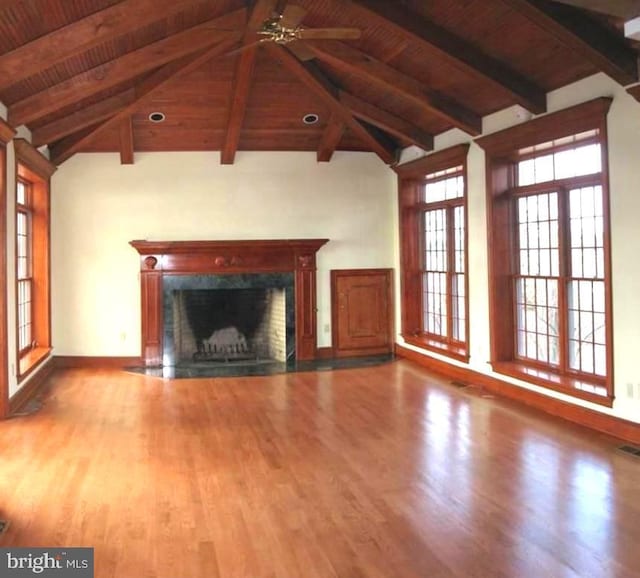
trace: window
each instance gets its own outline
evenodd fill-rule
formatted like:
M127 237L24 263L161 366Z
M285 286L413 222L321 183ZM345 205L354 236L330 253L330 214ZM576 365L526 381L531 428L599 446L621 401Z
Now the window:
M8 376L7 325L7 256L6 243L2 242L0 246L0 420L7 415L9 406ZM13 138L15 131L0 117L0 238L4 240L7 238L7 211L6 162L6 144Z
M403 255L403 337L408 343L466 360L467 348L466 202L465 185L467 145L443 151L398 168L400 176L401 228Z
M48 357L51 349L50 329L49 264L49 178L56 168L24 139L14 139L17 168L17 178L15 194L15 226L16 310L16 329L18 357L17 362L19 381L26 376Z
M33 347L32 332L32 296L33 292L32 263L32 184L19 178L16 189L16 245L17 305L18 341L18 350L20 354L24 354Z
M606 113L609 103L606 98L590 102L478 140L487 151L487 167L495 188L489 192L490 237L492 362L495 370L606 405L612 402L611 324L606 156Z

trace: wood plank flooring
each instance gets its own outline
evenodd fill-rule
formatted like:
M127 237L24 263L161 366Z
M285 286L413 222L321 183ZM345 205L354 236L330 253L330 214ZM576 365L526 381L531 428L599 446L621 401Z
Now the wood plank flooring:
M406 360L379 367L261 377L169 381L111 370L60 370L52 376L44 408L37 414L0 423L0 518L11 520L0 546L94 546L97 578L469 578L630 578L640 575L640 459L616 451L616 441L509 403L446 384Z

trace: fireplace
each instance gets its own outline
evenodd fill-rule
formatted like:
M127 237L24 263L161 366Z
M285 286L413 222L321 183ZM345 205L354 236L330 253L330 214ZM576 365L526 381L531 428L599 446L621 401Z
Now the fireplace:
M259 360L287 361L285 293L283 289L218 289L214 290L184 290L174 292L172 300L173 310L174 343L175 359L176 363L195 362L226 363L230 362Z
M240 357L244 354L253 355L256 349L277 356L289 359L307 360L316 358L316 253L329 240L325 239L300 239L296 240L222 241L131 241L140 256L142 342L142 362L148 367L174 363L185 355L203 362L216 357ZM225 291L230 289L255 291L237 299L259 303L273 318L284 300L284 320L261 319L254 330L255 321L251 322L251 328L225 321L211 321L212 334L205 336L209 328L198 326L194 335L186 337L195 343L195 350L185 354L175 345L176 326L173 314L188 316L187 311L181 312L175 302L186 298L174 296L175 291ZM284 322L285 343L265 345L261 332L281 333ZM219 295L194 298L212 302L224 298ZM217 329L216 324L227 325ZM276 329L268 326L272 321Z
M283 362L295 358L295 328L294 275L290 273L267 274L217 275L175 275L166 278L163 285L163 366L179 365L276 361Z

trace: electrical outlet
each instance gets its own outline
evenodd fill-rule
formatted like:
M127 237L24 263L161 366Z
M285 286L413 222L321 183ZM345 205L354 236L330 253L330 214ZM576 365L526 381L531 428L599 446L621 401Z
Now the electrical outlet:
M125 342L127 338L127 334L126 331L121 331L120 334L120 340L121 342Z
M330 324L325 324L323 328L325 334L326 333L330 333L331 327L330 329Z
M635 396L634 386L632 383L628 383L626 384L627 390L627 397L630 398L634 398Z

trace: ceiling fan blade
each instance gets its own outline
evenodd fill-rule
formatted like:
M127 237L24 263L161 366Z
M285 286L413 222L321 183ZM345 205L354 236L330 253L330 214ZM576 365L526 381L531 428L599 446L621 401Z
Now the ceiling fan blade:
M311 40L324 39L340 39L344 40L355 39L359 39L362 35L361 30L354 28L315 28L311 29L302 29L298 31L298 37L301 39Z
M280 25L285 28L295 28L299 25L306 14L307 10L299 6L292 4L288 4L285 8L282 14L280 21Z
M305 62L314 59L316 56L314 52L303 42L297 41L293 41L286 45L289 50L295 55L298 60Z

